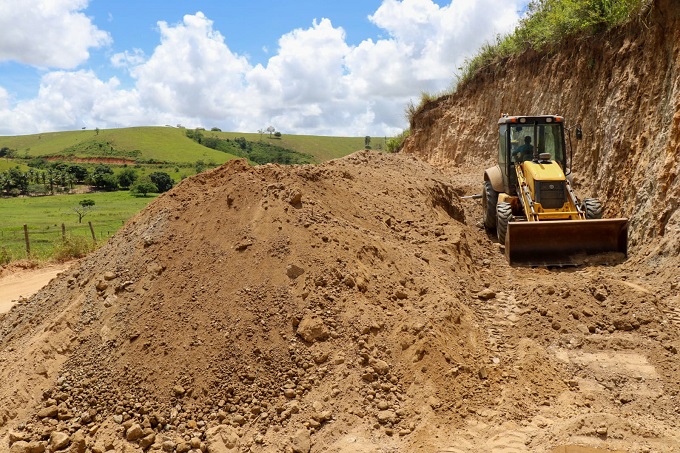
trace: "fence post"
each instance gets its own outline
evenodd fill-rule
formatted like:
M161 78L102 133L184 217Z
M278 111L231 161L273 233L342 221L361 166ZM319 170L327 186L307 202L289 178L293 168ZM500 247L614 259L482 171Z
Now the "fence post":
M89 226L91 233L93 241L96 242L96 238L95 234L91 221L88 221Z
M28 229L27 224L24 224L23 226L24 230L24 234L25 238L26 249L27 257L30 258L30 245Z
M63 223L61 224L62 234L62 241L65 241L66 237L66 233L65 224Z

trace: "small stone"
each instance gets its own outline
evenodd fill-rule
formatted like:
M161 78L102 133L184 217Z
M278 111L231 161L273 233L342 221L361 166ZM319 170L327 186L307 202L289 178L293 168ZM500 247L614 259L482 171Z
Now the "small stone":
M9 444L11 445L16 442L26 440L26 438L23 433L14 432L10 432L9 435Z
M66 448L70 443L70 438L68 434L57 431L53 431L50 436L50 448L54 451L60 450Z
M289 264L286 268L286 275L293 280L305 273L304 269L300 267L293 264Z
M284 392L284 396L289 399L291 399L295 398L296 394L296 393L294 389L285 389Z
M40 418L56 418L58 414L58 408L56 405L52 405L40 410L36 415Z
M311 436L308 430L303 429L298 431L297 431L291 439L291 447L294 453L309 453L311 449Z
M143 437L144 433L140 425L138 424L133 424L126 432L126 438L127 440L132 442L137 440Z
M302 337L305 341L309 342L322 341L328 338L330 333L328 327L324 323L322 319L316 316L304 316L297 328L297 334Z
M45 376L46 378L48 373L47 369L43 363L39 363L36 368L35 370L36 374Z
M29 447L29 443L25 441L21 440L11 444L11 446L9 450L9 453L30 453Z
M175 385L172 390L174 395L178 397L184 395L184 393L187 391L180 385Z
M393 423L396 419L396 414L394 411L390 410L382 410L384 411L379 411L377 416L379 424Z
M101 292L105 291L108 287L109 286L108 283L103 280L100 280L96 285L96 287L97 291Z
M139 440L139 445L142 449L146 449L151 446L155 442L156 436L155 434L151 433Z
M395 297L400 300L403 300L408 298L408 294L403 290L397 290L395 293Z
M113 419L114 423L118 424L122 424L123 420L123 416L119 414L115 415L114 414Z
M294 206L299 206L301 202L302 198L302 192L298 189L293 189L287 194L286 199L288 203Z
M600 287L594 290L593 295L595 299L601 302L605 301L608 295L608 294L605 288Z
M378 374L382 375L386 374L389 370L389 364L386 362L380 359L379 359L372 363L373 370L374 369Z
M486 288L477 293L477 297L481 300L488 300L492 299L496 297L496 295L495 291L494 291L489 288Z
M86 453L86 441L85 436L81 429L79 430L71 436L71 446L68 453Z

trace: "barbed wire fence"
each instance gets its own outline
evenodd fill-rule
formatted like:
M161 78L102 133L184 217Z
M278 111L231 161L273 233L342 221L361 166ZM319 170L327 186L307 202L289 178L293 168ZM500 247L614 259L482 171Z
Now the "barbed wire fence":
M0 228L0 264L5 264L16 259L27 258L45 258L50 257L58 246L71 237L87 238L95 244L104 242L116 232L114 231L96 230L91 221L83 224L69 225L64 224L45 227L32 227L26 223L22 226Z

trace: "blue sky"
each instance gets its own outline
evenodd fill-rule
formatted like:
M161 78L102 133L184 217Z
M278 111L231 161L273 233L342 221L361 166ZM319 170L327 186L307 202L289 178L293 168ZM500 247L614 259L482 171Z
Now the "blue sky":
M527 0L391 0L297 1L141 0L137 1L69 0L0 0L0 136L61 130L175 124L191 127L218 127L230 131L253 132L271 125L283 133L330 135L395 135L408 126L403 112L410 100L417 104L422 92L439 92L451 86L458 67L483 43L514 29Z

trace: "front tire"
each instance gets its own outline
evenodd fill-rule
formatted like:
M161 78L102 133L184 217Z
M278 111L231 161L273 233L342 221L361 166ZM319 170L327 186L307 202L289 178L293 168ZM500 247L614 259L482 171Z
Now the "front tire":
M496 228L497 221L496 216L496 209L498 198L498 193L493 188L490 181L484 181L484 188L482 200L482 204L484 213L484 225L487 230L492 230Z
M496 222L497 220L496 228L498 240L501 244L505 245L506 235L509 222L513 221L512 207L510 203L502 202L498 203L496 211Z
M585 198L582 204L582 208L586 215L586 219L601 219L603 214L602 209L603 211L602 205L599 199L595 198Z

